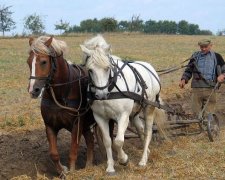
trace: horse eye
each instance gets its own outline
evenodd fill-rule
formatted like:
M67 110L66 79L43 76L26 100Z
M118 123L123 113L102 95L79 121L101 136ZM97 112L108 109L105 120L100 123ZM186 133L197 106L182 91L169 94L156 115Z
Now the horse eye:
M91 73L93 72L92 69L89 69L88 72Z
M41 65L43 65L47 64L47 61L41 61Z
M104 70L107 72L110 68L108 67Z

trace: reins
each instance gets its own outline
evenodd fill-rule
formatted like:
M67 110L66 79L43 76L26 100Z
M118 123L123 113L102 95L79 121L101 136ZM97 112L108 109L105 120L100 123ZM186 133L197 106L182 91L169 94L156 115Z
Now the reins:
M51 67L49 74L45 77L32 76L31 75L29 79L44 80L46 81L44 88L49 89L50 89L51 94L53 99L57 106L61 107L60 108L68 110L77 114L78 115L72 115L79 117L85 114L90 108L91 107L86 107L84 112L80 113L82 103L83 99L82 99L81 80L84 79L88 79L87 75L82 77L82 73L80 67L79 68L76 64L76 69L80 70L79 71L78 78L74 80L70 81L70 68L68 63L64 60L67 64L68 66L69 73L68 82L62 83L53 84L54 75L57 69L56 58L61 56L62 54L58 56L57 57L55 53L52 54L54 55L50 55ZM73 108L60 104L57 99L54 92L53 87L58 87L68 85L74 83L78 81L79 85L79 91L81 99L79 103L79 104L78 108Z
M194 57L188 57L190 58L186 59L180 63L179 64L179 65L165 69L158 70L155 72L159 73L159 77L161 75L167 74L171 72L177 71L177 70L190 66L188 65L181 65L184 63L192 59Z
M82 98L83 96L82 97L81 83L81 79L83 79L87 78L86 76L82 77L81 78L82 74L80 69L76 64L76 66L79 71L79 78L75 80L65 83L55 84L51 84L49 85L50 91L54 101L60 108L65 109L71 111L75 113L77 113L77 115L72 115L79 117L83 115L90 109L89 105L86 106L88 107L86 107L84 112L80 113L83 100ZM60 104L57 100L54 92L53 87L57 87L70 84L77 82L78 80L79 84L79 91L81 99L79 104L78 108L73 108L66 106Z

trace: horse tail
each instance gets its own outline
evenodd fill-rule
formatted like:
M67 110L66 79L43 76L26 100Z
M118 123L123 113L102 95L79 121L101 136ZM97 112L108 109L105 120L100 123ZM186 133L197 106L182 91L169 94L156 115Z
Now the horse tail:
M169 130L168 125L168 116L166 111L162 109L156 108L155 107L154 114L154 123L156 124L157 128L158 131L161 136L167 140L169 139L168 137L169 133L168 128ZM164 104L164 102L160 99L162 98L159 98L160 104Z

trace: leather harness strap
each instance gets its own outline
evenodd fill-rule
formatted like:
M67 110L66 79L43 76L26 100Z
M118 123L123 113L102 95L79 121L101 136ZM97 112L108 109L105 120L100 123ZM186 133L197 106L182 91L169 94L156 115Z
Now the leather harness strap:
M144 98L140 95L136 93L132 92L122 91L118 92L111 92L108 97L107 100L116 99L127 98L131 99L140 104L149 105L151 105L160 109L162 109L169 113L179 115L177 114L184 115L182 114L181 114L174 109L173 109L167 105L160 104L158 101L154 102ZM90 100L100 100L96 98L94 93L93 92L89 92L88 91L87 96Z

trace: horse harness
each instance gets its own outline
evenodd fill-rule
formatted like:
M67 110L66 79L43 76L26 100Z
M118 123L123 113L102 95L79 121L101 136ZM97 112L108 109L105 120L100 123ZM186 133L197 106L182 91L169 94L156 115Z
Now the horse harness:
M91 78L91 76L89 76L89 88L87 93L88 95L89 103L91 104L96 100L107 100L114 99L127 98L132 99L136 102L141 105L139 110L134 116L140 112L142 108L146 106L147 105L151 105L155 107L164 109L165 110L170 113L176 113L173 109L165 105L160 104L159 99L159 92L156 96L156 100L155 102L151 101L148 100L148 95L147 97L146 89L148 88L143 78L137 69L130 64L134 63L135 62L127 61L123 61L123 64L120 68L112 59L112 57L109 57L110 62L112 63L113 67L110 72L109 80L107 84L105 86L101 87L96 86L93 82ZM136 84L140 85L142 90L141 95L138 94L130 91L126 80L124 75L123 70L125 66L128 66L132 71L134 75L136 80ZM109 96L108 94L107 99L100 99L96 98L95 94L91 90L91 88L99 89L102 90L106 88L108 88ZM124 80L127 90L128 91L121 91L119 88L116 83L117 82L117 78L118 76L122 77ZM151 70L149 69L144 65L137 62L137 64L138 64L142 66L152 74L159 84L161 91L161 85L159 80ZM119 91L117 92L111 92L114 87ZM140 91L139 87L137 85L138 89L138 93ZM113 75L112 77L112 73L113 71Z
M81 109L82 100L71 100L67 99L68 96L70 92L71 87L71 83L72 84L76 82L79 81L80 89L80 95L82 96L81 88L81 84L80 84L82 79L88 79L88 77L86 75L82 76L81 71L83 70L81 66L73 64L74 65L70 65L70 64L66 62L68 69L68 82L64 83L60 83L56 84L53 83L54 77L54 75L57 69L57 65L56 61L58 57L62 56L62 54L58 56L54 55L50 55L50 62L51 66L50 71L47 77L30 76L29 80L30 79L42 80L45 81L44 89L50 89L50 92L55 103L57 105L61 108L69 110L75 113L77 113L77 116L81 116L85 114L89 109L89 107L86 107ZM54 92L53 87L58 87L60 86L67 86L64 97L63 96L62 100L64 104L63 106L57 99ZM78 78L74 80L72 80L71 72L72 72L74 68L78 69L79 71ZM42 103L46 104L44 105L49 105L49 100L45 98L42 98ZM78 104L77 101L79 101L79 106L77 109L69 106L71 105L69 104ZM81 114L80 111L83 111Z

